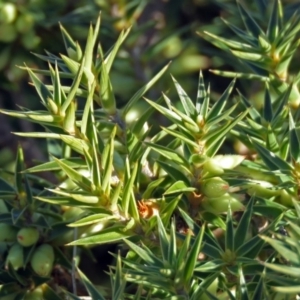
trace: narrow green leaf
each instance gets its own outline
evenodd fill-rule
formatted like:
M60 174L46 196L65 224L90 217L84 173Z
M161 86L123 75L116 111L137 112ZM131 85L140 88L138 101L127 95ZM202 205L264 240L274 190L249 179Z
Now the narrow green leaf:
M237 124L248 114L248 111L245 111L237 116L234 120L229 121L226 125L217 130L211 132L206 135L205 135L204 139L206 140L206 155L211 157L215 155L215 154L222 144L227 133Z
M83 272L81 272L79 268L77 268L77 272L78 272L80 278L89 294L92 299L102 300L106 300L105 298L85 275Z
M110 190L111 180L113 169L114 150L115 134L116 136L117 127L115 126L111 134L110 140L109 141L106 146L108 148L107 151L108 154L106 159L105 161L105 165L102 167L104 168L103 172L103 176L102 187L105 192L107 195L110 194Z
M78 245L86 246L91 245L96 245L112 243L120 241L126 238L128 238L134 235L133 233L129 232L125 232L119 229L119 227L115 228L114 227L110 227L101 231L99 234L97 234L79 239L74 242L67 244L71 246Z
M41 124L49 125L49 122L51 126L58 126L57 123L60 123L62 119L60 116L54 116L45 111L37 111L33 112L31 111L21 112L6 110L0 110L1 113L18 118L27 120L28 121Z
M168 195L176 193L180 193L189 192L195 191L195 188L186 185L185 182L181 181L177 181L168 188L164 193L164 195Z
M231 205L228 205L228 209L226 223L225 240L225 249L227 250L234 251L234 230L232 216L232 212L230 206Z
M199 76L198 89L197 93L196 108L200 116L202 116L203 120L205 120L206 119L210 101L209 94L209 87L207 91L206 89L203 76L202 73L202 71L200 71Z
M229 119L232 113L239 105L239 103L235 103L237 104L232 105L229 109L218 115L217 115L213 118L211 118L205 122L205 124L207 127L211 127L217 125L223 121Z
M244 24L247 29L248 33L255 37L262 36L264 36L265 35L263 31L257 23L252 17L248 11L248 10L244 8L242 4L239 2L237 2L241 17L242 17Z
M77 192L72 192L74 193L68 192L64 192L63 190L55 189L48 189L53 193L62 196L68 197L80 202L88 204L94 204L98 203L101 198L97 196L90 195L89 193L81 192L83 191Z
M105 64L102 64L101 71L100 81L101 91L101 104L104 110L110 115L114 115L116 112L116 101L114 95L113 90Z
M190 300L194 300L203 299L203 294L208 294L206 293L209 289L209 287L216 279L219 275L219 272L214 272L206 277L196 288L194 292L190 298ZM214 299L216 298L211 298Z
M288 246L285 242L273 239L266 236L261 236L262 239L267 242L282 256L288 261L295 264L295 265L299 265L300 263L300 255L293 250L290 249L289 244ZM300 275L298 275L299 276L300 278Z
M85 141L83 139L72 137L74 136L66 135L60 135L60 139L72 149L80 154L84 155L86 150L87 153L90 148L90 145Z
M239 277L239 281L238 290L240 295L240 299L243 300L249 300L248 290L247 287L246 280L244 275L243 270L241 266L240 265L238 269Z
M170 262L175 262L176 257L177 253L177 243L176 234L175 219L172 219L171 226L170 225L169 239L168 252L168 256L167 261Z
M295 278L300 278L299 267L286 266L286 265L270 263L264 263L264 266L281 274L283 274L294 277Z
M174 83L178 94L181 102L185 111L185 114L189 117L195 118L197 116L197 112L193 102L192 101L186 93L181 86L172 75L172 79Z
M193 244L191 250L190 250L187 258L186 259L186 263L184 271L185 276L184 277L184 285L188 288L190 287L192 279L194 272L195 266L198 260L199 252L200 254L200 249L202 246L203 237L204 235L205 225L202 225L201 230L193 241Z
M238 224L235 232L234 241L234 249L236 250L242 245L243 245L246 239L248 230L249 230L250 225L253 212L254 197L251 197L241 218Z
M273 290L278 292L282 294L299 294L300 292L300 285L294 285L294 282L291 282L292 286L278 287L280 286L272 287Z
M274 171L276 170L287 171L291 171L292 169L291 165L272 152L268 150L257 142L257 141L249 137L250 140L252 144L258 153L261 157L261 158L268 167L269 169Z
M61 168L73 182L83 189L87 191L91 191L92 186L92 182L84 175L73 169L69 166L58 159L54 157L53 158L58 164Z
M189 164L187 160L181 155L180 154L173 151L166 147L156 144L145 142L145 144L158 153L164 157L175 163L177 163L188 169L189 169Z
M87 99L84 107L84 111L81 120L81 133L87 136L88 136L88 132L89 126L88 128L88 123L91 122L93 127L95 127L94 122L92 122L92 121L94 117L93 115L94 111L93 104L93 98L96 85L96 81L94 81L92 85L89 89Z
M122 269L122 262L120 253L118 253L117 260L116 273L115 271L114 278L111 273L111 281L113 289L113 291L112 300L118 300L122 298L124 294L124 290L126 285L126 281L123 274Z
M279 9L278 4L279 0L274 0L273 2L272 9L268 25L267 31L267 35L270 42L274 42L278 35L279 29Z
M256 37L250 36L252 35L247 34L247 32L234 25L226 20L222 18L221 19L233 32L245 42L250 45L256 47L257 45L257 41Z
M268 83L266 83L265 94L264 101L263 116L266 121L270 123L272 121L273 117L273 107Z
M126 116L131 107L148 91L165 72L168 69L169 65L169 63L144 86L139 90L135 93L122 110L122 115L123 117Z
M105 58L104 63L106 66L107 74L109 74L111 68L114 60L118 51L120 47L127 37L131 30L131 27L121 32L116 43L115 44L107 57Z
M54 89L54 100L58 107L62 104L61 89L60 77L57 63L56 61L55 66L55 70L54 85L53 83Z
M163 115L168 118L174 123L177 124L181 124L182 122L182 118L180 117L174 112L173 111L162 106L157 104L153 101L146 99L145 99L148 103ZM165 99L166 99L165 95L163 95Z
M53 99L53 97L49 90L47 88L33 72L32 72L30 68L26 67L27 70L34 86L44 106L47 107L48 99Z
M269 77L258 74L249 73L233 72L227 71L223 71L211 69L210 72L212 72L214 74L225 77L234 78L240 78L258 80L262 82L270 82L270 78Z
M69 55L69 49L71 49L75 51L76 49L76 43L69 34L64 27L60 24L59 23L60 28L64 43L66 50L68 53Z
M290 111L289 113L289 142L290 154L294 161L298 163L300 162L300 143L298 135L296 129L294 120L292 115Z
M160 246L160 250L162 255L163 261L172 264L172 262L168 262L170 241L164 226L159 216L156 217L157 220L158 230Z
M235 82L235 78L229 85L222 95L218 100L213 106L210 110L207 116L206 121L208 123L209 123L211 119L216 117L220 115L227 102L228 99L233 89Z
M90 25L87 37L87 40L84 53L84 56L83 56L85 60L84 65L85 71L90 72L91 72L92 75L93 56L93 52L96 41L96 39L98 36L99 29L100 25L100 15L97 20L96 26L95 29L95 34L92 25ZM90 85L93 82L89 80L88 80Z
M56 171L61 170L60 166L55 162L57 161L51 161L49 162L43 163L39 165L29 168L23 171L25 173L45 172L46 171ZM70 167L74 169L79 168L86 168L86 164L82 158L78 158L74 157L73 158L63 159L61 159L62 162L66 164Z
M129 217L129 208L131 204L132 206L132 202L134 202L133 206L134 204L136 207L136 201L132 194L134 183L137 173L138 167L138 163L135 163L131 174L129 168L129 164L127 162L127 170L125 180L126 183L124 188L122 202L122 206L123 212L126 217Z
M219 48L228 52L231 52L231 48L232 49L243 51L243 53L246 53L254 50L253 49L250 44L242 43L236 41L224 38L206 31L203 32L197 32L201 37L207 40L214 45Z
M162 128L163 130L169 134L177 138L182 141L186 144L189 145L195 149L196 149L200 146L190 138L191 135L186 134L183 132L178 132L178 131L163 127Z
M140 258L142 258L145 263L151 266L154 265L157 267L164 267L164 263L154 255L152 251L149 248L142 244L142 247L139 246L129 240L125 239L124 242L136 253L137 253Z
M279 154L280 148L280 146L277 140L278 135L276 135L274 131L272 129L270 125L268 127L267 125L266 141L266 145L267 149L271 151L276 154Z
M15 164L15 176L14 180L15 184L15 187L19 195L21 196L25 191L23 184L23 176L22 171L24 171L25 167L24 155L22 147L19 144L17 152L17 156Z
M62 113L66 111L72 101L73 101L80 84L84 69L85 58L83 57L82 61L78 70L76 73L76 76L73 82L66 100L62 105L61 110Z

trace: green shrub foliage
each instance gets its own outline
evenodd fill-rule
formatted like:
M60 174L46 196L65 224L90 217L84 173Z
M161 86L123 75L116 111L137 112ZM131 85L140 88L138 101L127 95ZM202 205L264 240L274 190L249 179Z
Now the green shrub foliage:
M26 169L22 147L18 149L13 180L0 179L0 250L2 260L0 275L0 299L79 299L88 295L93 299L291 299L296 299L300 291L300 207L299 203L300 157L299 114L300 96L298 86L300 75L290 72L290 65L297 51L299 42L300 18L296 11L292 16L280 0L273 0L268 7L265 1L256 1L248 7L239 2L235 5L222 3L224 7L239 16L238 24L224 19L225 24L232 33L229 38L204 30L198 32L200 36L227 54L232 62L232 70L211 70L215 74L233 79L221 94L213 93L200 70L196 97L190 97L176 79L168 74L179 97L173 99L165 90L159 99L150 99L152 86L168 73L169 64L164 66L123 105L119 105L111 78L111 70L125 40L131 38L130 28L124 29L110 49L103 49L99 37L101 15L89 29L85 46L81 47L61 25L61 30L66 52L61 54L47 52L37 56L48 63L48 69L35 69L24 66L43 106L43 110L32 110L23 107L16 111L1 109L2 114L39 124L43 128L36 132L19 132L14 134L24 138L41 138L47 142L50 160ZM111 284L97 282L80 269L79 263L84 253L92 256L92 249L107 244L116 244L118 251L111 254L115 261L108 271ZM17 12L12 5L1 7L1 21L21 33L30 30L24 24L32 27L24 14L15 21ZM260 85L263 90L262 95L250 94L236 88L236 80L242 87ZM61 284L57 278L57 270L63 270L65 276L71 278L71 285ZM50 172L57 180L57 185L38 176L40 172ZM159 129L152 127L158 116L163 121ZM140 103L147 103L146 109L133 113Z

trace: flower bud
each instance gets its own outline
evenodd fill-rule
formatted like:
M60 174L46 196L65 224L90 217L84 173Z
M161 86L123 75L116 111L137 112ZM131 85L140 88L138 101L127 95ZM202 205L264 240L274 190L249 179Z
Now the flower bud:
M13 242L16 240L17 234L17 230L14 226L3 223L0 223L0 242Z
M24 228L20 229L17 235L17 239L20 245L25 246L23 247L28 247L33 245L38 241L39 237L39 232L36 228L32 227L28 227L30 228Z
M15 270L16 270L23 266L24 261L23 248L23 247L16 243L10 249L7 256L6 261L6 265L8 265L10 263Z
M31 265L34 272L40 276L41 276L45 277L49 275L52 270L53 266L54 258L54 254L53 247L47 244L42 244L44 245L39 246L34 252L31 258Z
M210 197L219 197L223 195L228 191L229 185L228 183L219 177L213 177L202 182L201 187L201 191L205 196Z

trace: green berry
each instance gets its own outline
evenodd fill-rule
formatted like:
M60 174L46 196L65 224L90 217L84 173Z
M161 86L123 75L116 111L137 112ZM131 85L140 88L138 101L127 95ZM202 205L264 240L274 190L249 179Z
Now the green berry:
M24 298L24 300L42 300L44 299L43 294L43 289L40 287L37 288L32 291L27 292Z
M228 211L228 205L230 205L232 211L238 211L243 209L244 207L243 205L238 198L227 193L220 197L211 198L205 197L202 202L201 204L203 209L207 211L211 212L215 214L219 214L224 213Z
M24 261L23 248L23 247L16 243L10 249L7 256L6 261L6 265L8 265L10 263L15 270L16 270L23 266Z
M16 28L18 32L23 33L30 31L34 25L34 19L32 15L30 14L23 14L19 16L16 22Z
M44 277L48 276L51 272L53 267L54 257L53 247L47 244L43 244L35 250L31 258L31 264L32 268L37 275Z
M16 240L17 234L17 229L11 225L6 224L4 223L0 223L0 242L13 242Z
M203 165L203 169L206 174L205 173L205 177L209 177L223 174L224 172L223 168L222 168L212 159L207 159L205 163Z
M226 181L223 180L219 177L213 177L202 182L201 187L201 191L205 196L210 197L219 197L223 195L228 191L229 185Z
M38 251L42 253L47 256L50 260L54 261L54 251L52 246L48 244L43 244L37 248L36 251Z
M67 209L63 214L63 219L64 221L68 221L70 222L76 220L78 217L83 211L81 208L75 207L71 207Z
M38 241L39 237L39 232L36 228L30 227L28 228L23 228L20 230L19 231L17 235L17 239L20 245L25 246L23 247L28 247L33 245Z
M6 24L11 23L14 21L17 15L17 10L16 6L12 3L5 3L0 9L0 21Z

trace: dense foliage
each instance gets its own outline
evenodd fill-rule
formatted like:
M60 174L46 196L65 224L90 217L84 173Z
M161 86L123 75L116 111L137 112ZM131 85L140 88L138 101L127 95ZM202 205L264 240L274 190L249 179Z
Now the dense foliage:
M116 73L115 63L130 69L130 44L140 40L144 30L129 27L129 19L120 19L113 25L121 32L111 48L99 39L102 17L106 26L105 13L97 18L95 25L89 27L85 45L81 46L64 27L60 26L65 52L60 54L48 52L35 55L45 62L44 69L24 65L43 108L1 109L2 114L39 125L31 132L14 132L18 137L40 139L47 152L47 160L27 168L22 147L18 147L14 173L4 172L0 182L0 284L0 297L7 299L77 299L87 295L95 299L296 299L300 293L300 224L299 186L300 178L299 93L298 84L300 76L291 63L297 54L300 26L300 17L297 11L291 15L293 5L282 5L281 1L274 0L271 5L259 0L248 6L241 3L220 2L225 12L234 14L223 20L224 24L198 30L199 39L212 43L211 55L224 51L230 70L220 69L210 71L218 76L233 79L221 93L217 90L211 92L205 77L200 70L196 97L190 97L174 73L168 76L169 62L157 69L163 59L158 61L144 85L134 84L136 90L123 92L118 83L126 79L126 72ZM112 259L108 271L110 284L97 276L98 269L94 266L92 275L85 271L83 261L95 261L98 251L106 252L109 244ZM146 2L132 1L129 17L138 16L146 6ZM151 92L157 83L173 82L174 90L165 89L163 84L161 96ZM2 21L14 27L19 11ZM147 50L156 53L159 42ZM225 27L231 30L231 34L220 35ZM137 110L140 103L147 105Z

